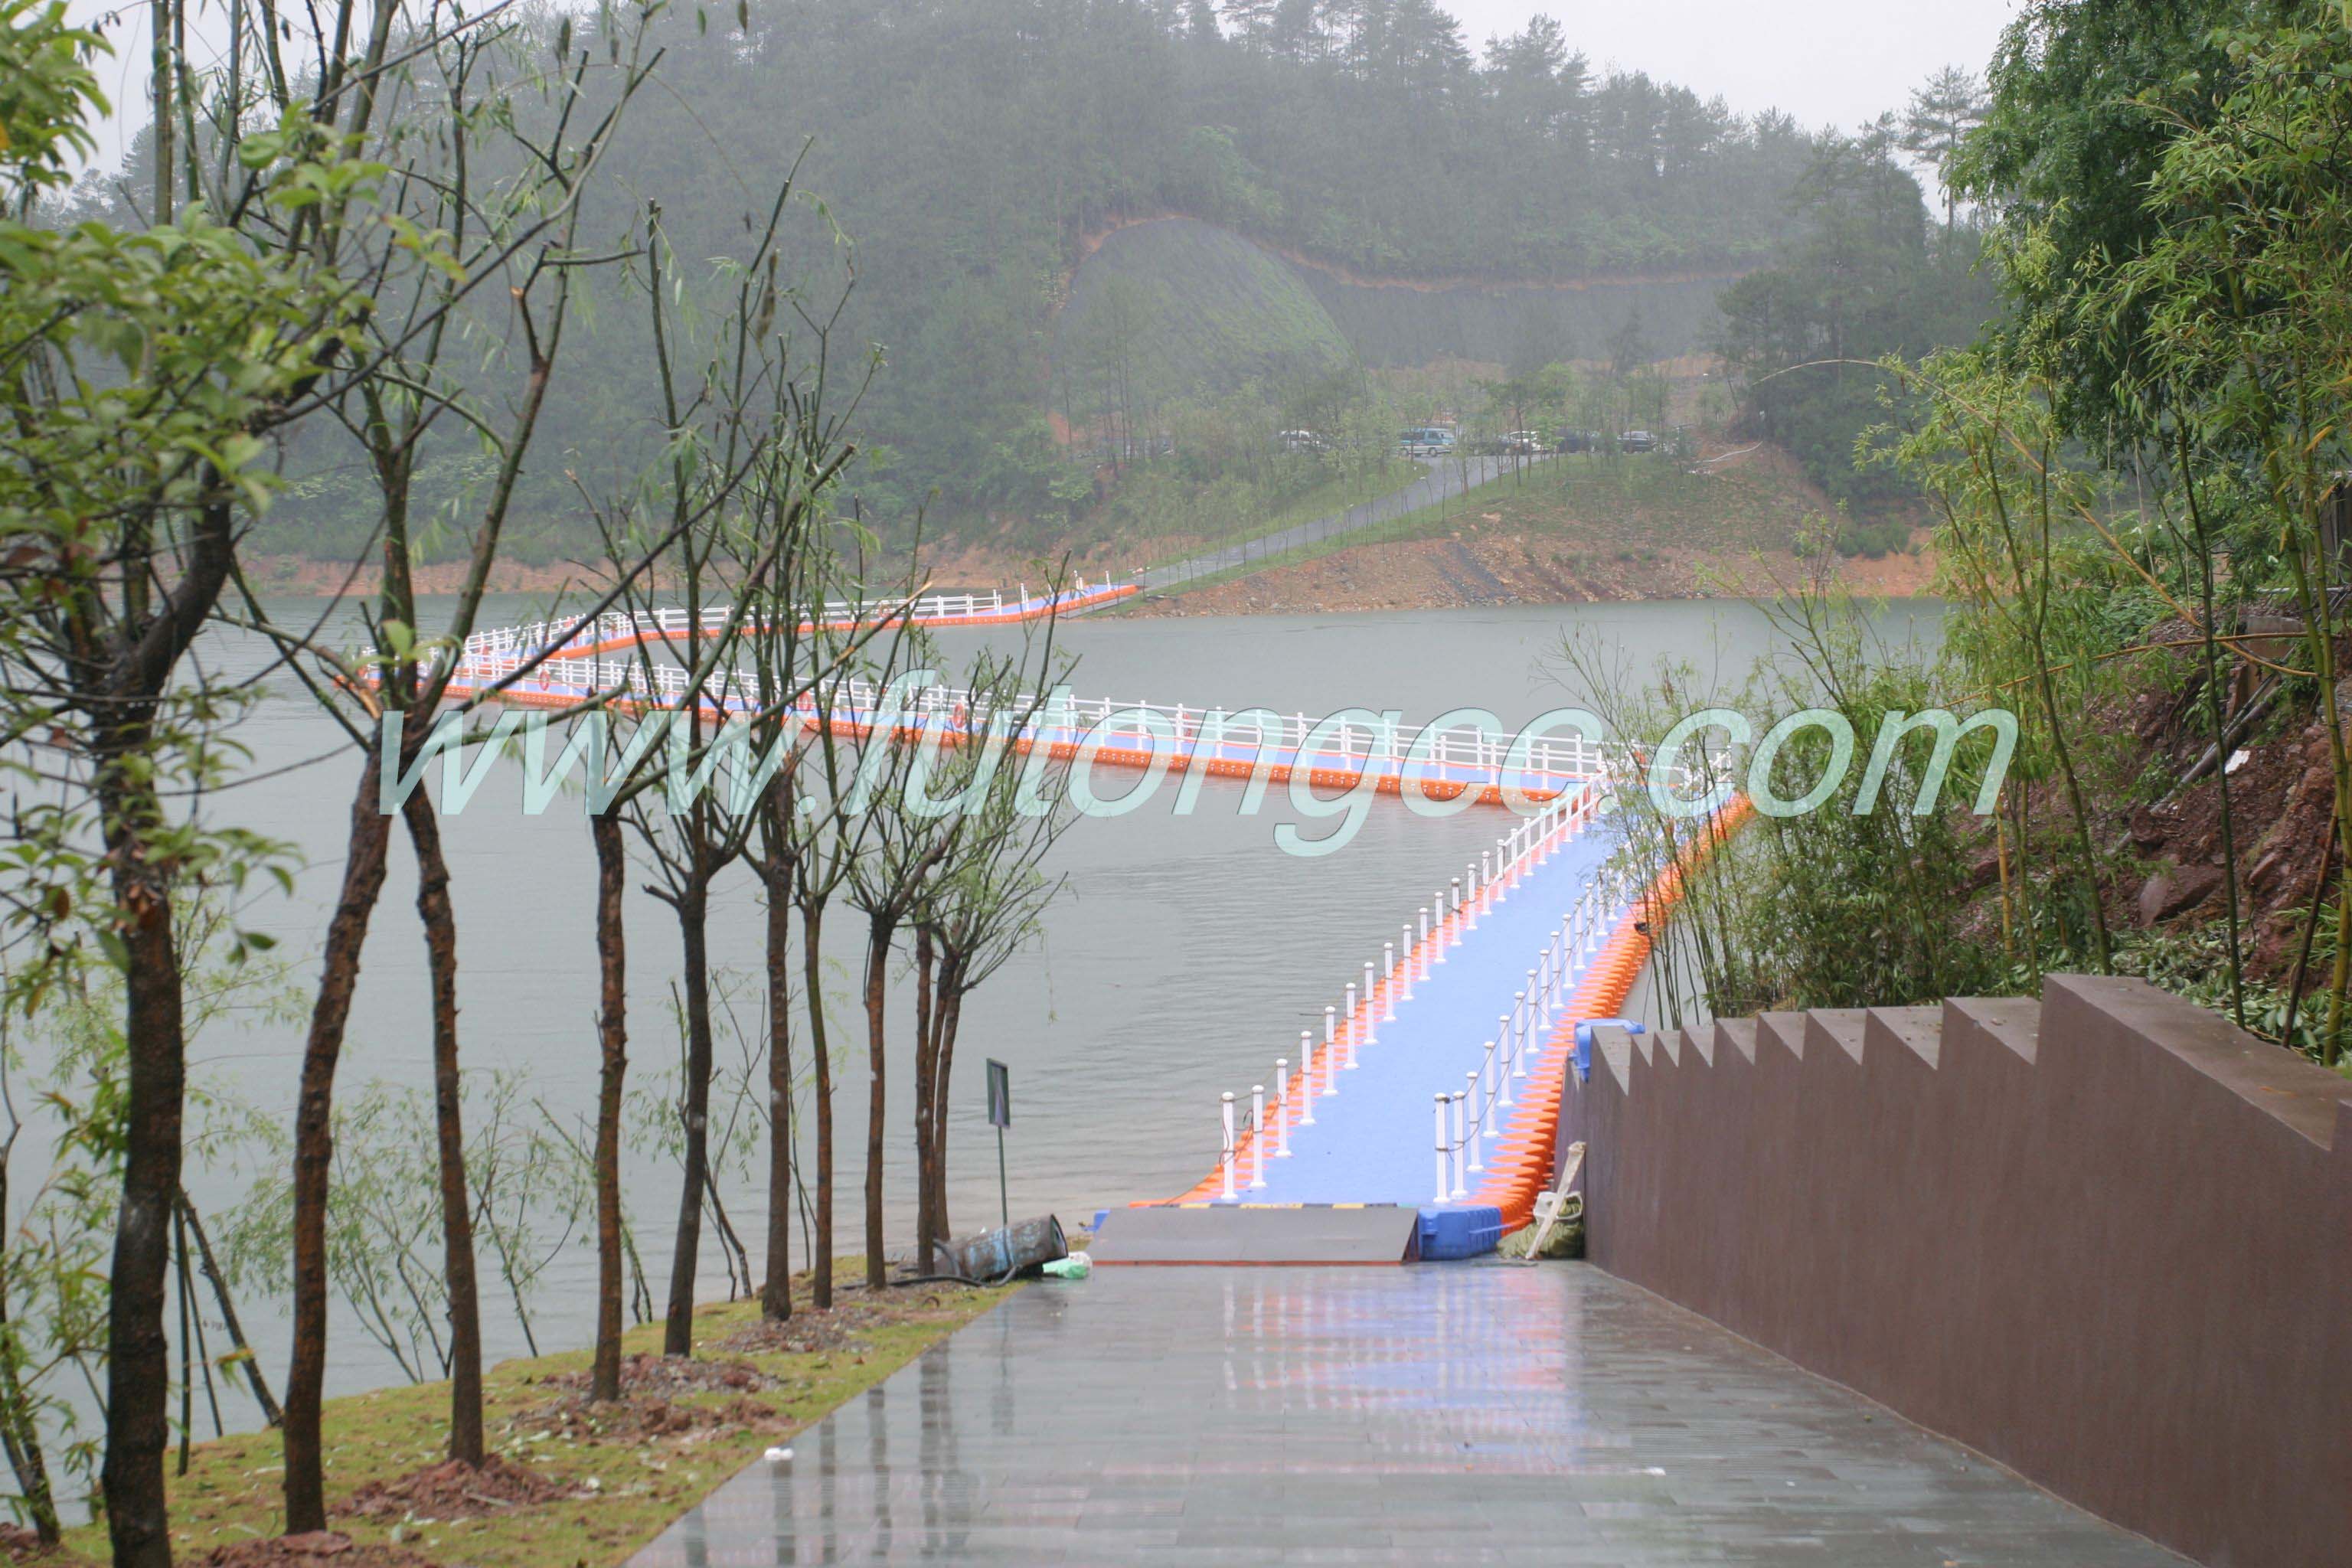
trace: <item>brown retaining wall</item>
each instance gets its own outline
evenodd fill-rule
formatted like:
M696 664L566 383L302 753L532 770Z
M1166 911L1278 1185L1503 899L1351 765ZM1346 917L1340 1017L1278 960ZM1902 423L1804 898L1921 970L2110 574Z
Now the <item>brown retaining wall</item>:
M2137 981L2051 976L2042 1001L1957 1000L1934 1008L1773 1014L1652 1038L1599 1030L1589 1081L1566 1085L1559 1143L1584 1141L1590 1260L1996 1458L2073 1502L2212 1565L2352 1564L2352 1084Z

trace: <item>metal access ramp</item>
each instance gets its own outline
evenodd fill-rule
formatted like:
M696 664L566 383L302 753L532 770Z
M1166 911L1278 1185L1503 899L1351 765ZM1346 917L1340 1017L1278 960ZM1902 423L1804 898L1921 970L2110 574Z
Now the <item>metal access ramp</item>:
M1396 1265L1417 1260L1420 1215L1412 1206L1384 1205L1270 1205L1186 1204L1150 1205L1112 1211L1091 1243L1088 1253L1095 1265L1290 1265L1311 1266Z

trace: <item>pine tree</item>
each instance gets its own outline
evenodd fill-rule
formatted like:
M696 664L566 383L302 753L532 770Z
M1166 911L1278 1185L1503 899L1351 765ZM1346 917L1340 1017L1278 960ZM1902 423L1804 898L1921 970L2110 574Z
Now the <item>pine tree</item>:
M1914 90L1901 123L1900 146L1933 165L1944 193L1948 239L1955 224L1957 196L1947 174L1967 133L1984 121L1988 105L1982 87L1975 74L1958 66L1948 66L1937 71L1923 87Z

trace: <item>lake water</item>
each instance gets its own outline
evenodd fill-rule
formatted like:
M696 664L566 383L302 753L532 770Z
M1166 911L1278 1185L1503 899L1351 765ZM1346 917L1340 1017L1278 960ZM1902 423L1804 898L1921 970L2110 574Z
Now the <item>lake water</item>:
M1345 850L1310 860L1277 849L1275 825L1300 819L1275 790L1257 816L1238 816L1239 785L1210 783L1190 816L1171 815L1172 785L1131 815L1077 823L1055 849L1068 889L1045 917L1043 936L968 1002L957 1055L950 1170L951 1216L962 1230L995 1221L996 1144L984 1119L982 1058L1010 1065L1014 1116L1007 1142L1011 1211L1083 1222L1097 1208L1182 1191L1214 1162L1219 1092L1257 1083L1422 902L1510 825L1492 807L1427 820L1384 798ZM1768 624L1752 605L1706 602L1274 617L1088 620L1062 628L1061 644L1080 658L1070 685L1086 697L1323 713L1340 707L1402 708L1409 723L1456 706L1486 707L1512 725L1577 698L1549 668L1570 629L1637 674L1663 657L1688 660L1729 685L1770 645ZM550 1112L574 1123L593 1108L596 1067L593 858L576 793L536 818L521 815L514 769L501 766L461 816L443 821L462 946L461 1033L469 1070L519 1072ZM243 728L256 780L219 798L215 812L299 845L298 897L259 900L250 917L296 954L316 954L336 889L355 763L334 729L283 676ZM430 1082L424 960L405 837L394 831L392 873L371 932L338 1091L347 1098L371 1079L414 1087ZM217 1019L194 1046L197 1079L289 1121L302 1027ZM677 1059L668 988L678 964L668 910L635 890L629 907L632 1071L655 1071ZM858 952L848 912L834 917L841 945L836 1102L842 1251L858 1250L866 1074L850 973ZM902 991L894 1015L887 1191L894 1245L911 1230L910 1005ZM533 1306L541 1345L579 1344L592 1332L593 1244L583 1235L556 1258ZM762 917L751 879L739 872L723 880L713 923L714 959L747 981L744 1029L757 1030ZM675 1168L646 1153L628 1172L631 1214L656 1300L662 1291L677 1196ZM334 1389L374 1385L398 1371L340 1316L330 1366ZM281 1302L250 1298L239 1305L275 1380L286 1363ZM764 1230L756 1172L725 1182L731 1218L747 1240ZM485 1330L493 1358L520 1352L520 1333L485 1279ZM218 1167L191 1173L197 1201L215 1209L242 1193L241 1176ZM1881 624L1891 639L1934 636L1935 606L1896 606ZM542 605L518 596L491 604L483 625L534 618ZM706 1230L706 1294L724 1293L724 1274ZM255 652L224 642L209 656L231 669ZM974 638L999 632L944 637L950 661ZM722 1026L719 1055L740 1058Z

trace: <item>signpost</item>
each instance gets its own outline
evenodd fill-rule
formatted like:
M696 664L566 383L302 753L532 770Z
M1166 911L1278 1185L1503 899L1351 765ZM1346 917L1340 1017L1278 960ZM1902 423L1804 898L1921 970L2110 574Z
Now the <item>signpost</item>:
M987 1111L989 1123L995 1128L999 1151L1001 1225L1009 1227L1009 1202L1007 1197L1004 1142L1004 1130L1011 1122L1009 1069L1004 1063L990 1058L986 1062Z

